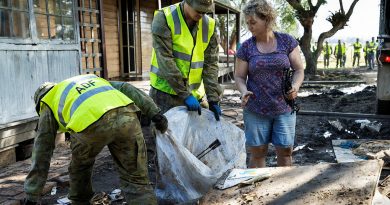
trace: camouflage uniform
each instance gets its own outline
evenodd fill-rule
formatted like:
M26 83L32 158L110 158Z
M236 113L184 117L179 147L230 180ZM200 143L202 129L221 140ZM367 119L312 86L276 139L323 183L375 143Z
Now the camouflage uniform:
M184 105L184 99L190 95L191 93L187 83L180 72L174 60L173 53L171 32L169 28L163 11L158 11L153 20L152 25L153 48L156 50L156 56L159 66L159 77L166 79L177 95L171 95L155 89L152 87L149 94L164 113L171 108L177 106ZM218 83L218 44L216 31L211 37L209 44L204 54L204 64L202 76L208 101L212 101L219 102L219 97L222 92L220 85ZM190 28L194 40L198 29L196 25L192 28ZM182 12L183 10L184 0L180 5Z
M91 180L92 171L95 158L101 151L105 145L107 145L119 171L121 182L121 188L128 204L157 204L153 189L148 180L146 149L145 144L137 114L140 110L149 117L156 115L160 110L146 94L127 83L115 82L110 82L112 86L123 93L135 102L125 107L113 109L104 114L100 119L81 132L77 133L71 132L71 142L72 158L69 169L70 181L69 199L72 200L72 204L89 204L89 200L94 194L92 189ZM25 182L25 191L27 195L27 199L31 201L38 201L47 177L51 159L55 145L55 138L58 127L58 124L49 107L43 104L40 114L32 158L32 166Z

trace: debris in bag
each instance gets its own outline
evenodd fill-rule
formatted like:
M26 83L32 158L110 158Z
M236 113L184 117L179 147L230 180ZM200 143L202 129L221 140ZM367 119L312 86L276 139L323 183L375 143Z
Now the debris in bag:
M220 146L221 144L221 142L217 139L212 143L204 150L199 154L196 156L199 160L200 159L210 152L211 151Z

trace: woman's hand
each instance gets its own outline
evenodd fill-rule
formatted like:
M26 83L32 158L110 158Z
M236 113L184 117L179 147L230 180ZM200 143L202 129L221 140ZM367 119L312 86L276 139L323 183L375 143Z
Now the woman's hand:
M294 100L298 95L298 89L294 87L291 87L293 88L289 90L286 95L287 99L292 100Z
M241 104L242 108L243 106L244 108L247 103L249 99L253 94L251 91L246 91L242 94L241 99L242 100Z

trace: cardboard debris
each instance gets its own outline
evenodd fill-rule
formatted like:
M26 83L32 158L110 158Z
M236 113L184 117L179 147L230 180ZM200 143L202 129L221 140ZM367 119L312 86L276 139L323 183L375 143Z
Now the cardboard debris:
M247 185L255 183L255 182L263 180L269 178L272 174L261 168L257 168L259 169L232 169L227 176L228 177L224 176L216 183L215 187L219 189L226 189L235 186L239 184L243 185Z

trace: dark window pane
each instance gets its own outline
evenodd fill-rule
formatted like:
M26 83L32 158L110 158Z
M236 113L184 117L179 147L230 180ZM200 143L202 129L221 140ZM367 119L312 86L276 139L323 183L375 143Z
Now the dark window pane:
M126 21L127 17L126 9L127 1L125 0L121 0L121 17L122 21Z
M61 10L62 10L61 14L64 15L68 16L72 16L72 6L73 8L72 0L61 0Z
M128 51L128 47L123 47L123 61L124 69L124 73L129 73L129 60Z
M35 16L36 20L36 24L38 36L38 38L44 39L48 39L49 36L48 31L48 24L47 17L46 15L42 15L36 14Z
M133 28L133 24L129 24L128 27L129 27L129 31L128 36L129 34L129 44L130 46L134 46L134 41Z
M127 25L126 23L122 23L122 37L123 43L122 41L123 45L127 45L128 44L127 35Z
M8 0L0 0L0 6L4 7L8 7L9 5L8 4Z
M74 38L74 23L73 18L64 18L64 35L63 39L66 40L73 40Z
M13 8L16 8L21 9L27 11L28 5L28 0L12 0L13 3L12 4Z
M129 48L130 52L130 56L129 60L130 66L130 70L131 72L136 71L135 66L134 57L135 55L134 48L132 47Z
M11 36L10 29L10 12L7 10L0 9L0 37L9 37Z
M35 13L46 14L46 4L45 0L35 0L33 1L34 7L34 11Z
M135 1L128 1L128 21L133 22L133 7L134 9L133 2Z
M14 32L13 32L15 37L27 38L30 37L29 22L29 18L28 13L24 12L20 12L14 11L13 14L13 26Z

